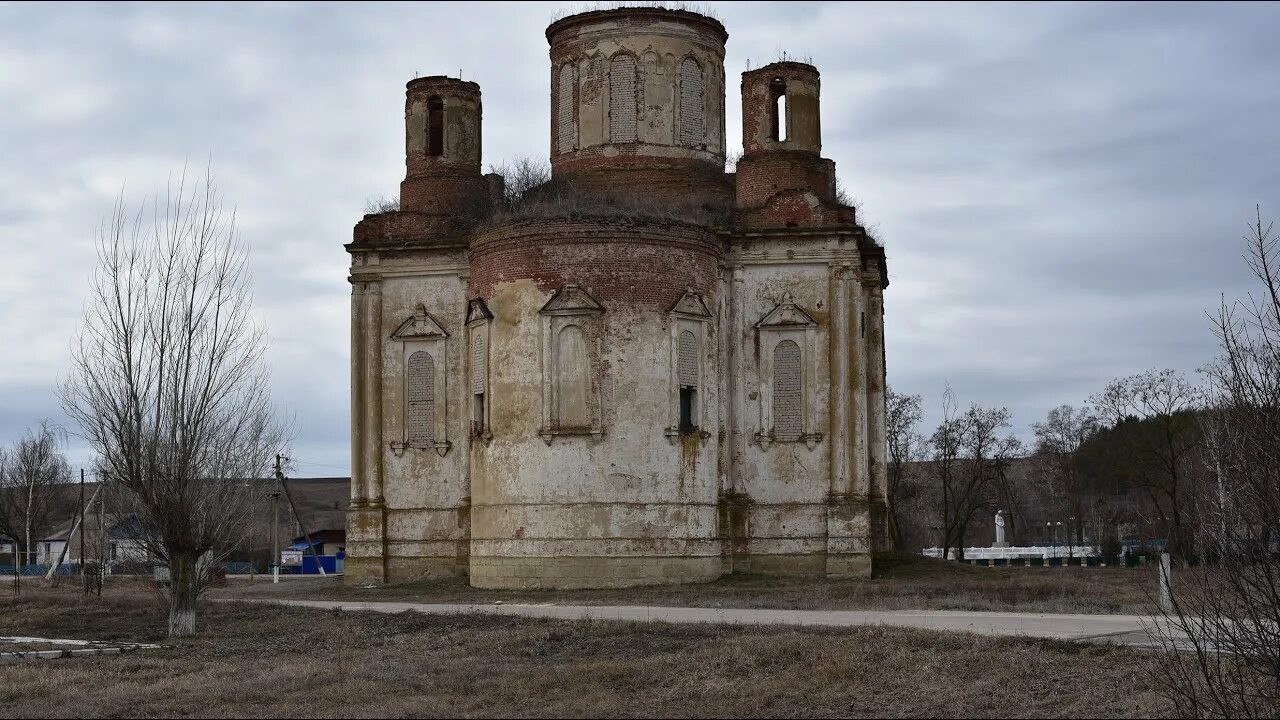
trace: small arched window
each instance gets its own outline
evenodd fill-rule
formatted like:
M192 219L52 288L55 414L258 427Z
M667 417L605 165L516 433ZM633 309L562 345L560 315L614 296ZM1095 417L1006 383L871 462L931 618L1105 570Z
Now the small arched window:
M556 369L557 392L556 405L556 420L560 428L589 428L592 424L589 404L591 380L590 363L585 335L578 325L567 325L560 330L557 338Z
M412 445L428 444L434 442L435 396L435 374L434 361L426 351L416 351L409 356L407 365L406 380L407 441Z
M691 57L687 57L679 65L680 118L679 133L679 143L686 146L694 147L705 143L705 100L703 71L698 62Z
M560 69L558 81L557 118L558 151L562 153L569 152L575 149L577 145L577 129L575 121L575 98L576 80L575 69L572 64L566 64Z
M802 358L799 346L793 340L783 340L776 345L773 351L773 382L772 395L773 403L772 414L774 435L777 440L797 440L803 432L802 413Z
M611 61L609 75L609 139L611 143L622 143L635 142L637 138L637 66L635 57L625 54L620 54Z
M427 103L428 116L427 121L427 156L443 156L444 110L444 102L439 96L432 96Z

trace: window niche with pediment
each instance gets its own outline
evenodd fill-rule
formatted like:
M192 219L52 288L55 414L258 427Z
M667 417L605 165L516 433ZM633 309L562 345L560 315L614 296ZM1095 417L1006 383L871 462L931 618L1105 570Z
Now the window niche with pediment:
M423 305L419 305L414 315L402 322L391 336L391 340L400 342L402 350L401 398L403 411L400 438L390 443L392 451L398 456L410 449L433 450L443 458L452 447L447 435L447 344L449 335Z
M670 424L665 431L666 436L672 439L691 434L706 440L711 435L704 430L706 413L706 391L708 370L705 366L706 345L712 333L712 316L701 296L689 289L668 312L670 329L669 387L668 400Z
M548 445L559 436L590 436L597 439L603 436L600 369L603 307L580 286L569 284L557 291L540 310L543 390L543 420L540 435Z
M489 355L491 323L493 316L483 299L476 298L469 301L466 319L467 337L466 360L467 364L466 381L468 402L469 432L470 437L486 442L492 439L490 427L489 381Z
M824 436L815 430L818 426L812 401L817 375L817 323L786 293L781 303L756 324L757 355L759 363L760 428L755 435L756 442L766 451L773 443L802 443L812 450Z

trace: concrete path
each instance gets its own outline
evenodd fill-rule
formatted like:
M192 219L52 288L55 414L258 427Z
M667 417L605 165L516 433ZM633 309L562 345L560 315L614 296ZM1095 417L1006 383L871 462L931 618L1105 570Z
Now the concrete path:
M1147 629L1155 623L1155 618L1129 615L1083 615L950 611L820 611L773 609L731 609L657 606L593 606L538 604L469 604L295 600L234 600L238 602L263 602L316 608L397 613L409 611L433 614L480 614L568 620L610 620L642 622L694 623L836 627L882 625L994 635L1113 643L1148 648L1159 646Z

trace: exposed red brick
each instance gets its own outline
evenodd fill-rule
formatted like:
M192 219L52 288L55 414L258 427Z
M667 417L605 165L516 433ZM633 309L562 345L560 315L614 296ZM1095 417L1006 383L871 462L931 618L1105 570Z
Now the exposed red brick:
M708 229L688 224L608 219L526 221L488 231L474 238L470 255L471 270L469 292L472 297L492 297L498 285L519 280L533 280L541 289L552 290L571 283L581 286L599 301L620 300L638 309L666 311L689 289L709 297L715 293L721 249L719 239Z
M736 190L737 205L741 208L759 208L777 193L788 190L798 190L811 192L824 202L830 204L835 203L835 171L834 162L806 152L777 150L759 152L743 157L737 165Z

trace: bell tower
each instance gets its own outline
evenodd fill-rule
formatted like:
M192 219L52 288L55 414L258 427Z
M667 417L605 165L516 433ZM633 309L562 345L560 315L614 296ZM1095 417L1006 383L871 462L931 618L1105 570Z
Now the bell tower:
M401 185L401 211L434 214L452 214L473 206L478 210L488 199L487 184L481 174L481 91L477 83L441 76L416 78L407 84L405 113L406 139L406 176Z
M780 192L795 191L810 193L825 204L834 204L836 196L834 162L821 157L820 98L820 80L817 68L807 63L782 61L743 73L741 83L744 154L737 166L737 203L740 208L759 208Z

